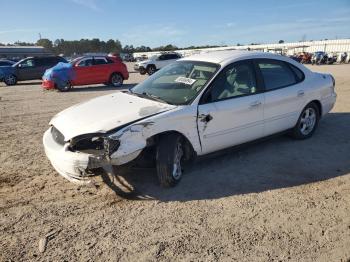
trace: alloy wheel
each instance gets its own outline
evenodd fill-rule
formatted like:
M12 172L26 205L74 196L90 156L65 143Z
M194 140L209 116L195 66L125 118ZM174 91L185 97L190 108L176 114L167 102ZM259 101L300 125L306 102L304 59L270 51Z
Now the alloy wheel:
M305 109L301 117L300 122L299 129L301 133L305 136L312 132L316 124L317 119L316 112L314 108L313 108L310 107Z

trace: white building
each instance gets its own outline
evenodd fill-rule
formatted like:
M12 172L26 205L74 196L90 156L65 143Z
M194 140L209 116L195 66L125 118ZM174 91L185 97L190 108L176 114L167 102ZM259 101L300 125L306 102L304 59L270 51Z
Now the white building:
M187 56L200 53L207 52L225 50L254 50L266 52L276 52L291 55L301 52L308 52L312 53L318 51L323 51L329 53L341 53L346 52L350 53L350 39L338 39L334 40L309 41L299 42L295 42L276 44L266 44L252 45L232 46L212 48L197 49L181 50L175 50L184 56ZM134 58L140 57L143 55L150 57L156 54L158 54L161 52L138 52L134 53Z

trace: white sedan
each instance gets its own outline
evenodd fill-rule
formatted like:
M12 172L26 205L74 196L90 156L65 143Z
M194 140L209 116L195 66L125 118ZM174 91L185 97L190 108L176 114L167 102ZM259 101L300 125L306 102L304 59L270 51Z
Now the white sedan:
M107 165L118 166L147 157L154 160L160 184L165 187L175 186L182 177L184 162L191 160L195 157L251 141L287 130L295 139L306 139L313 135L320 119L332 109L336 100L335 81L331 75L312 72L302 65L284 56L246 51L227 51L207 53L184 58L164 68L130 90L103 96L69 108L56 115L50 122L50 127L45 133L43 139L46 154L59 174L75 183L89 183L96 170Z

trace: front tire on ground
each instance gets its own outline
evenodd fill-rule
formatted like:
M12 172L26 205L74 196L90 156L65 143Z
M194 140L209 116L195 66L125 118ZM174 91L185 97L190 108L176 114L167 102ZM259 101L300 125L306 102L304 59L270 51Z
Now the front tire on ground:
M304 108L299 118L297 123L293 129L292 131L292 135L295 139L299 139L300 140L310 138L313 134L317 128L320 117L320 114L318 106L313 102L311 102Z
M184 157L184 147L183 138L178 134L167 134L161 137L158 144L157 148L156 157L156 166L158 178L161 186L164 187L172 187L176 185L181 179L183 170L182 169Z
M65 82L59 85L56 84L56 88L61 92L68 92L72 87L71 83L68 81Z
M4 81L7 86L11 86L16 85L17 81L17 77L14 75L7 75L6 77L5 75Z

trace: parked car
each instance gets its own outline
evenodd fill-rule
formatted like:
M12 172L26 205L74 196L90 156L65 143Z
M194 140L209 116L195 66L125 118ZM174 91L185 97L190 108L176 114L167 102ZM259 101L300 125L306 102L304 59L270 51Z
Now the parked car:
M324 64L328 61L328 57L327 53L326 53L322 51L317 51L319 52L315 52L312 57L311 60L312 65L316 64L317 65Z
M11 66L15 64L15 62L10 60L4 59L0 59L0 67L5 66Z
M64 58L57 56L47 56L43 57L31 57L23 59L16 63L11 66L4 66L0 68L0 77L2 74L1 80L5 82L6 85L10 86L14 85L19 81L41 79L46 69L50 68L60 62L68 62Z
M129 79L129 74L126 66L118 57L104 56L83 56L85 57L80 57L73 60L68 64L59 64L45 73L43 78L42 87L46 89L52 89L56 88L61 91L69 91L74 86L94 84L99 84L103 83L107 85L118 87L122 85L124 80Z
M163 54L152 56L150 59L143 61L135 63L134 68L135 71L139 71L141 75L143 75L147 73L151 75L158 70L172 63L181 58L180 54L174 53L163 53Z
M58 114L51 120L49 129L44 134L43 141L46 154L56 171L71 181L78 183L88 183L97 169L105 165L119 166L147 156L153 156L160 184L165 187L175 186L183 175L184 162L192 160L195 156L199 156L254 140L277 133L287 131L296 139L307 139L313 135L321 118L331 110L336 100L335 81L331 75L312 72L303 65L287 57L266 53L242 51L225 51L208 53L184 58L162 69L130 90L102 96L69 108Z

